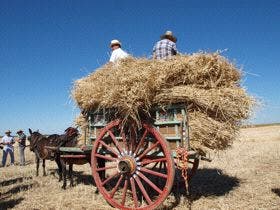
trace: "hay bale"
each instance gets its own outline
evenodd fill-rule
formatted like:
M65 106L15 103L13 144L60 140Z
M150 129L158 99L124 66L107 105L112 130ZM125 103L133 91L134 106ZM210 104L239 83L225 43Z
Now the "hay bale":
M190 85L186 85L182 86L176 86L167 89L163 89L159 94L155 96L154 103L157 104L169 104L181 102L189 105L190 109L203 112L215 119L221 121L226 121L235 122L241 119L246 119L250 116L251 112L251 108L254 102L253 98L247 95L246 91L242 88L237 86L232 87L204 89L195 87Z
M189 112L189 121L190 131L191 147L196 150L200 152L200 154L205 155L208 151L213 150L223 150L231 146L232 142L236 136L238 132L239 125L237 124L226 122L221 122L216 120L201 112L195 111L193 112Z
M101 108L114 108L116 111L116 116L125 119L130 118L138 123L143 113L147 114L153 105L165 105L170 103L187 102L191 113L192 123L191 141L195 148L203 153L209 149L223 149L229 146L239 127L241 120L248 118L253 104L253 100L240 85L241 71L232 63L222 56L217 53L197 53L190 55L175 56L169 60L150 60L143 58L135 58L131 57L122 60L116 64L108 64L101 67L86 77L76 81L72 91L72 95L79 107L83 110L89 110Z

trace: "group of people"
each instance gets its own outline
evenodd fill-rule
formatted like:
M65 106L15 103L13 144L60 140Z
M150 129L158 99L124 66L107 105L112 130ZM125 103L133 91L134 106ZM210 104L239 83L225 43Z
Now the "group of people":
M5 134L0 141L0 145L3 150L2 163L2 167L5 167L8 154L9 154L11 162L10 166L11 165L14 165L15 160L14 155L14 146L15 142L18 142L19 148L20 165L23 166L25 165L25 156L24 151L26 147L26 135L25 135L23 130L18 130L17 133L18 137L16 139L12 136L11 135L12 132L9 130L8 129L5 133Z
M166 31L165 34L161 35L160 37L160 41L159 41L154 45L153 50L153 59L166 59L170 58L178 53L176 46L177 38L173 35L172 31ZM128 53L121 49L121 42L117 40L112 40L110 44L110 45L112 52L110 59L110 62L115 63L117 60L125 58L129 56Z

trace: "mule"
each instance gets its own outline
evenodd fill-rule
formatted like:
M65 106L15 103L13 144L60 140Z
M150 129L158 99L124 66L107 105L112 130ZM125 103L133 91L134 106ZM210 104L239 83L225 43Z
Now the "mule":
M62 179L62 166L60 158L60 154L59 149L57 151L51 152L45 147L47 146L58 147L72 145L76 142L76 137L78 134L78 130L75 128L70 127L65 130L65 134L61 135L55 134L53 134L47 137L43 135L38 132L32 132L31 128L29 131L30 135L29 139L30 143L30 150L34 152L35 153L36 163L36 176L40 175L39 174L39 165L40 159L42 159L43 175L44 176L46 176L45 164L45 160L55 160L56 163L58 167L59 181L63 180Z

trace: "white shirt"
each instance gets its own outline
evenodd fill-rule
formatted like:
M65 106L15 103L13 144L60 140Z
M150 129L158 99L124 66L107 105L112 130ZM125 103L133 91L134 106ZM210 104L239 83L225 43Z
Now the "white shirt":
M114 50L113 51L110 58L110 62L115 62L119 59L120 59L128 57L128 54L120 48Z
M4 151L11 150L13 151L13 147L14 148L12 144L13 143L14 143L14 140L12 136L9 136L5 135L2 139L2 141L0 142L5 143L11 143L11 144L5 145L3 149Z

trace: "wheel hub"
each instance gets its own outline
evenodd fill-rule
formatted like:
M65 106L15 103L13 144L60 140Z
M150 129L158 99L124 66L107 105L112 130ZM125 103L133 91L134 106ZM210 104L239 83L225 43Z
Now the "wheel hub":
M136 168L136 162L134 158L129 156L124 156L126 157L122 157L118 162L118 171L123 174L129 174L127 173L133 174L135 172Z

